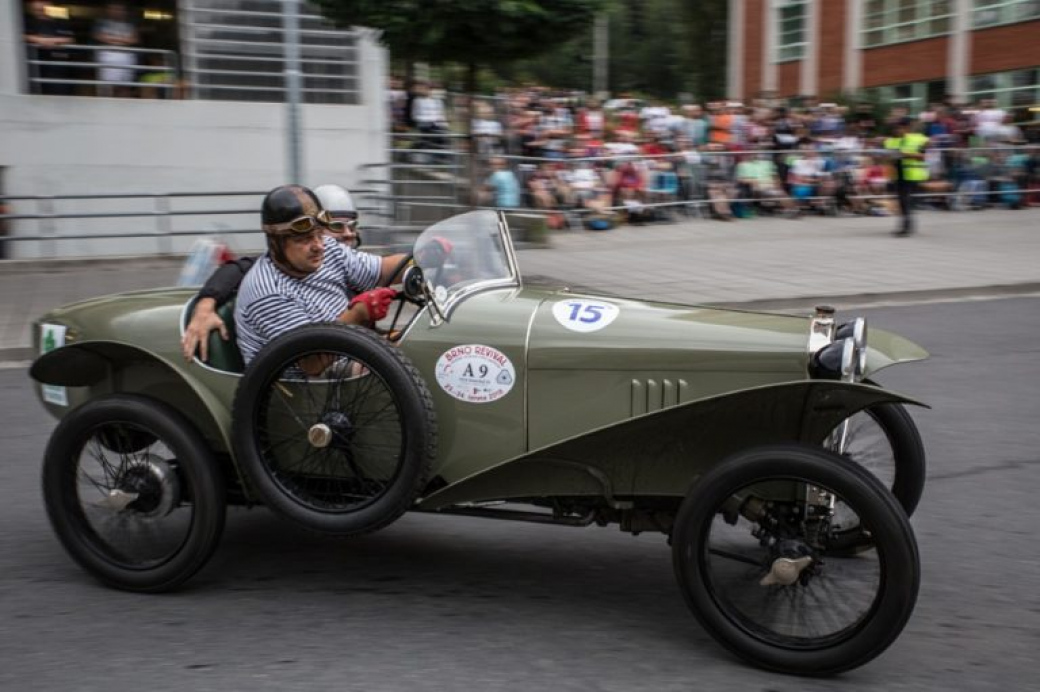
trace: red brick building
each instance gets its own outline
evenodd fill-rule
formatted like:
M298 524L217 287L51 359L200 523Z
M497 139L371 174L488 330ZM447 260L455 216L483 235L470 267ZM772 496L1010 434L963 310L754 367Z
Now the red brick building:
M1040 0L730 0L728 97L745 101L762 95L811 96L824 100L842 93L874 91L886 102L901 102L916 109L950 94L963 103L994 97L1003 108L1040 103Z

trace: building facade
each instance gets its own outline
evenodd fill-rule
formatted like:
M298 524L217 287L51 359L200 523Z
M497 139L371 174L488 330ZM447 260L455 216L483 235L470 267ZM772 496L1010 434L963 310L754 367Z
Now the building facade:
M262 191L290 181L312 185L333 182L355 189L367 175L365 166L387 160L386 52L370 31L338 29L325 22L315 8L299 2L301 97L298 109L299 137L290 137L284 9L282 0L161 0L126 3L136 36L132 47L120 49L133 67L114 82L106 72L96 26L105 19L107 0L50 0L45 11L75 37L59 58L34 48L29 37L35 26L28 1L0 0L0 196L15 197L9 204L12 213L28 217L67 213L152 210L150 201L114 201L33 199L51 196L77 196ZM57 241L7 241L7 258L153 253L157 250L157 238L139 237L142 230L185 232L259 228L258 213L235 215L172 216L165 229L149 218L16 219L7 223L8 236L53 236ZM185 252L195 238L175 235L165 249ZM229 208L259 208L259 199L228 199ZM289 181L293 160L301 163L299 180ZM122 235L127 238L85 239L89 235ZM261 236L240 240L262 246Z
M746 100L762 96L832 98L840 94L869 93L885 101L919 109L948 95L960 103L973 103L990 97L1006 109L1040 103L1040 0L729 0L730 21L728 94L731 99Z

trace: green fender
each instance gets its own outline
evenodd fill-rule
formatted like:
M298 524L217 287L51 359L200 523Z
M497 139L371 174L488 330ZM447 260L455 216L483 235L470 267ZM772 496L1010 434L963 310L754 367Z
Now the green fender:
M842 420L865 408L884 403L921 404L902 395L870 385L813 380L758 387L682 404L607 426L528 453L462 479L421 499L419 509L435 510L466 502L560 496L602 496L611 504L639 496L685 496L692 482L706 469L739 450L768 444L798 442L817 446Z
M868 340L868 349L865 376L869 378L877 372L892 365L909 362L922 360L929 357L929 353L919 345L899 335L879 329L870 328Z
M70 344L41 355L33 363L29 371L30 376L41 384L90 389L89 393L70 391L70 408L61 410L49 405L49 410L59 417L72 408L100 394L121 392L141 394L166 403L181 411L191 412L189 417L199 425L199 431L216 450L230 452L230 415L227 406L210 390L187 375L180 367L153 353L127 343L100 340Z

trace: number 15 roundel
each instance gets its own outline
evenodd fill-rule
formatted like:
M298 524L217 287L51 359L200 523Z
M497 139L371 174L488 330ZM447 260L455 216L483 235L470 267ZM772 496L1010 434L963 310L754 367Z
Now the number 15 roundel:
M585 299L568 299L554 304L552 310L555 319L568 330L585 333L597 331L604 328L613 322L621 311L618 306L604 301Z

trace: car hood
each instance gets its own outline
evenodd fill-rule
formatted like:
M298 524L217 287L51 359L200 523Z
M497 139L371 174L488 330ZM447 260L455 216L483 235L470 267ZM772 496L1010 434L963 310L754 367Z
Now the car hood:
M548 293L536 311L531 329L527 363L532 370L559 369L629 370L647 368L671 370L754 371L805 373L808 357L809 321L807 317L603 297L563 290Z

